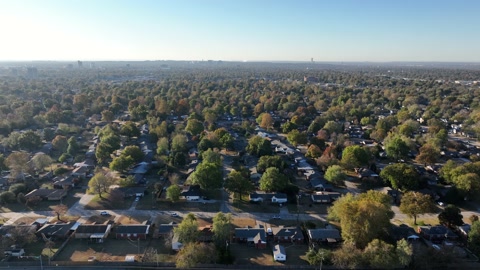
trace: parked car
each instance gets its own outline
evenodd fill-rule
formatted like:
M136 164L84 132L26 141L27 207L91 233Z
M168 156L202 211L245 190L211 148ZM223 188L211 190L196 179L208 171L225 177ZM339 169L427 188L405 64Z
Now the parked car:
M281 219L280 215L275 215L271 218L274 219Z
M135 200L135 202L138 202L140 199L140 197L136 197Z
M104 216L109 216L110 215L107 211L103 211L99 213L101 214L99 215Z
M180 216L176 213L174 212L170 214L172 215L170 216L175 217L176 217Z

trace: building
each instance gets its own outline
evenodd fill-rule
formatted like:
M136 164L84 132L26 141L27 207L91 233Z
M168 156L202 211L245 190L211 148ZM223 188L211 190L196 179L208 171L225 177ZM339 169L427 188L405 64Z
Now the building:
M324 229L311 229L307 230L307 234L309 239L311 243L314 242L318 242L335 243L341 241L341 236L339 230L331 228L326 228Z
M300 228L298 227L275 227L271 229L274 241L280 243L287 243L304 244L304 236Z
M277 193L273 195L271 199L272 203L276 203L280 204L282 203L286 203L288 199L287 200L287 195L283 193Z
M51 240L65 239L69 236L70 236L73 231L72 228L74 227L75 223L76 222L70 222L70 223L48 224L46 224L39 229L36 233L39 236L43 238L47 238Z
M187 200L188 201L197 201L200 199L201 195L200 186L198 185L193 185L189 186L186 186L181 193L181 196L182 198Z
M273 256L275 261L284 262L285 262L287 257L285 248L283 247L285 246L279 245L278 244L274 246L273 251Z
M67 193L67 190L63 189L44 189L40 188L42 189L35 189L30 192L24 196L28 201L30 198L37 197L41 198L43 200L53 201L57 201L61 200L66 197Z
M112 226L112 224L80 224L75 231L75 238L78 239L88 239L93 242L99 243L103 243L104 241L108 236L111 230Z
M264 229L262 225L257 225L256 229L249 226L248 226L244 228L236 228L235 230L234 241L242 243L246 243L249 245L254 246L258 249L265 249L267 243L266 234Z
M329 203L331 202L331 198L330 196L326 194L321 193L319 194L312 194L311 197L312 202L317 203Z
M114 230L116 239L128 239L135 240L139 239L146 240L149 233L150 225L139 224L135 224L133 225L122 225L116 226Z

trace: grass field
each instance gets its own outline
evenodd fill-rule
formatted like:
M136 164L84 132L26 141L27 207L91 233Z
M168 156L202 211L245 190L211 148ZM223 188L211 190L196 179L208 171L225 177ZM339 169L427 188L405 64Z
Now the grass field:
M295 265L308 265L308 263L302 258L308 250L308 246L304 245L293 245L289 244L285 245L287 256L287 261L284 263L277 262L273 260L272 248L268 244L266 249L257 249L251 246L247 246L246 244L232 243L230 247L232 254L234 254L235 260L234 264L239 265L251 265L272 266Z
M34 211L48 211L52 210L52 207L58 205L62 203L66 205L70 208L74 204L79 201L81 196L77 195L75 189L68 192L66 197L61 201L42 201L35 205L31 205L27 206L24 204L16 203L18 202L12 203L8 203L0 207L0 212L11 212Z
M174 211L207 212L219 212L220 208L220 202L212 202L204 204L200 202L191 202L181 201L174 203L167 201L158 201L153 208L158 210L165 211ZM148 209L152 209L152 205L147 203L146 205L142 205L138 204L136 209L141 210Z
M102 199L97 194L86 206L85 204L85 209L93 210L114 209L128 209L131 205L133 201L133 199L116 200L112 198L109 197L108 194L104 194Z

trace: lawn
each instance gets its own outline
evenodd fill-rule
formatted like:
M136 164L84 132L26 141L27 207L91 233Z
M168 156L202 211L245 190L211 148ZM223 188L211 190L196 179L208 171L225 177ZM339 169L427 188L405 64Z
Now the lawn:
M288 244L284 245L286 249L287 257L287 261L284 263L276 262L273 260L272 249L271 244L267 245L267 249L256 249L255 247L249 246L245 244L236 243L231 243L230 248L232 253L235 257L235 261L234 264L241 265L251 265L272 266L295 265L309 265L304 259L304 255L308 250L308 245L294 245Z
M150 219L150 216L121 216L116 222L116 223L124 225L133 224L140 224Z
M306 196L300 197L298 209L300 214L304 213L307 214L327 214L330 204L326 204L312 203L311 198ZM290 213L297 213L297 205L291 204L286 205L289 209Z
M165 211L182 211L199 212L197 211L204 212L220 212L220 202L211 202L207 203L197 202L191 202L181 201L174 203L169 201L163 200L162 201L158 201L155 205L154 209ZM151 204L148 203L144 204L137 204L136 209L141 210L152 209Z
M52 207L61 204L65 204L69 208L77 202L78 202L81 196L76 194L78 190L72 190L67 193L67 196L63 200L59 201L40 201L37 205L29 206L24 205L26 204L14 203L10 203L0 207L0 212L11 212L34 211L48 211L52 210Z
M252 203L248 201L233 200L232 206L236 212L245 212L250 213L254 212L271 213L279 213L279 206L277 205L272 204L268 202L258 203Z
M90 243L84 239L75 239L70 241L57 257L56 260L61 261L87 261L91 258L95 257L95 260L100 261L124 261L126 255L135 255L139 262L146 248L151 247L157 250L158 262L175 262L175 254L168 245L167 247L164 242L159 240L151 241L147 241L143 240L137 241L126 240L108 239L102 244ZM138 244L140 244L140 254L139 251ZM48 255L49 250L45 251Z
M109 197L108 194L104 194L102 199L97 194L85 207L85 209L94 210L113 209L117 209L119 210L124 209L128 209L131 205L133 201L133 199L126 199L122 200L114 199Z
M255 227L256 225L256 220L249 218L233 218L232 221L232 225L237 228L245 228L246 226Z

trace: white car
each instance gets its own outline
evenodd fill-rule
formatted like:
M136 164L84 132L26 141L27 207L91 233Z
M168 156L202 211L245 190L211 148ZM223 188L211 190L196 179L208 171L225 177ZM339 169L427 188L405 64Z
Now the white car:
M178 217L179 215L178 214L174 212L175 213L171 213L171 216L174 217Z
M107 211L103 211L99 213L101 214L99 215L104 216L109 216L110 215Z
M140 197L136 197L135 200L135 202L138 202L140 199Z

